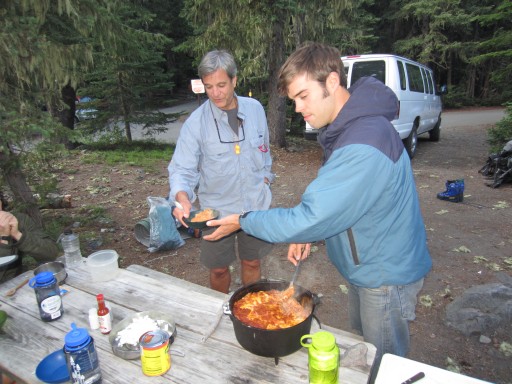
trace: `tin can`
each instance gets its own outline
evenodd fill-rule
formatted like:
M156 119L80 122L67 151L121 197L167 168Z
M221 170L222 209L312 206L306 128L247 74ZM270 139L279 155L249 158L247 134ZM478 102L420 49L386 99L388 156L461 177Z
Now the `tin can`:
M139 342L141 350L141 364L143 373L148 376L159 376L164 374L171 368L171 362L169 350L169 335L166 331L160 330L155 330L153 331L149 331L145 333L140 337Z

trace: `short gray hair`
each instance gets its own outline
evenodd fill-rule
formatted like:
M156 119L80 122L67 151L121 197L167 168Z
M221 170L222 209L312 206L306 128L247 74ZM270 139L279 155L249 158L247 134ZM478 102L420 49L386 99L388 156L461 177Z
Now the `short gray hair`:
M237 67L233 57L228 51L224 50L215 50L207 53L202 59L199 65L198 70L199 77L202 79L206 76L220 69L225 70L228 76L232 79L236 76L237 72Z

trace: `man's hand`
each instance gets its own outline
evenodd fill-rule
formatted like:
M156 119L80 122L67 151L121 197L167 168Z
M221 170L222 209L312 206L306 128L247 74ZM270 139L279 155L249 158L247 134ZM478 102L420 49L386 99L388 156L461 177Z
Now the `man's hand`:
M237 231L241 228L239 221L239 215L233 214L218 220L211 220L206 223L208 227L212 227L219 226L213 233L209 235L203 236L203 239L210 241L215 241L227 236Z
M18 241L21 238L22 234L19 230L18 225L18 220L14 215L9 212L4 211L0 211L0 235L5 236L10 236Z
M289 245L289 246L287 258L292 264L297 265L298 260L302 260L307 258L309 256L311 248L311 243L307 243L301 244L293 243Z
M176 194L175 199L176 204L174 209L172 213L175 218L184 226L188 229L188 225L182 220L189 217L192 206L188 197L187 192L181 191Z

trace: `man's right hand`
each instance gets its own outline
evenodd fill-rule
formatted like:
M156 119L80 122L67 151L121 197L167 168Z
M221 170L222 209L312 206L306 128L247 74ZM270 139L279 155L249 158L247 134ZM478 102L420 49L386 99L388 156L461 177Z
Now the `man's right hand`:
M181 191L176 194L175 199L176 205L175 203L175 208L173 212L174 217L183 225L188 229L188 225L184 222L184 218L188 218L192 209L192 205L190 201L186 192Z
M311 251L311 243L291 243L289 246L288 253L287 257L290 262L296 266L298 261L299 260L303 260L308 257Z

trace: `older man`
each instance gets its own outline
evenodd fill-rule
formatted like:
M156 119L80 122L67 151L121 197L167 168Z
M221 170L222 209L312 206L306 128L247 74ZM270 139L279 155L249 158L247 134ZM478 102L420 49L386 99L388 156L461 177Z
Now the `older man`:
M215 208L224 216L238 212L268 209L271 203L270 183L275 179L271 169L272 160L270 154L268 127L263 107L257 100L236 95L235 90L237 82L237 67L231 54L226 51L217 50L207 53L202 59L198 71L209 99L193 112L182 127L175 151L169 166L170 190L170 199L177 202L173 214L183 225L187 226L183 219L188 217L192 208L192 203L197 197L202 208ZM210 271L210 284L213 289L227 293L231 283L230 264L236 260L237 252L241 262L241 278L244 285L261 279L261 259L269 253L272 244L248 235L243 231L238 231L223 239L215 242L201 241L201 261Z

